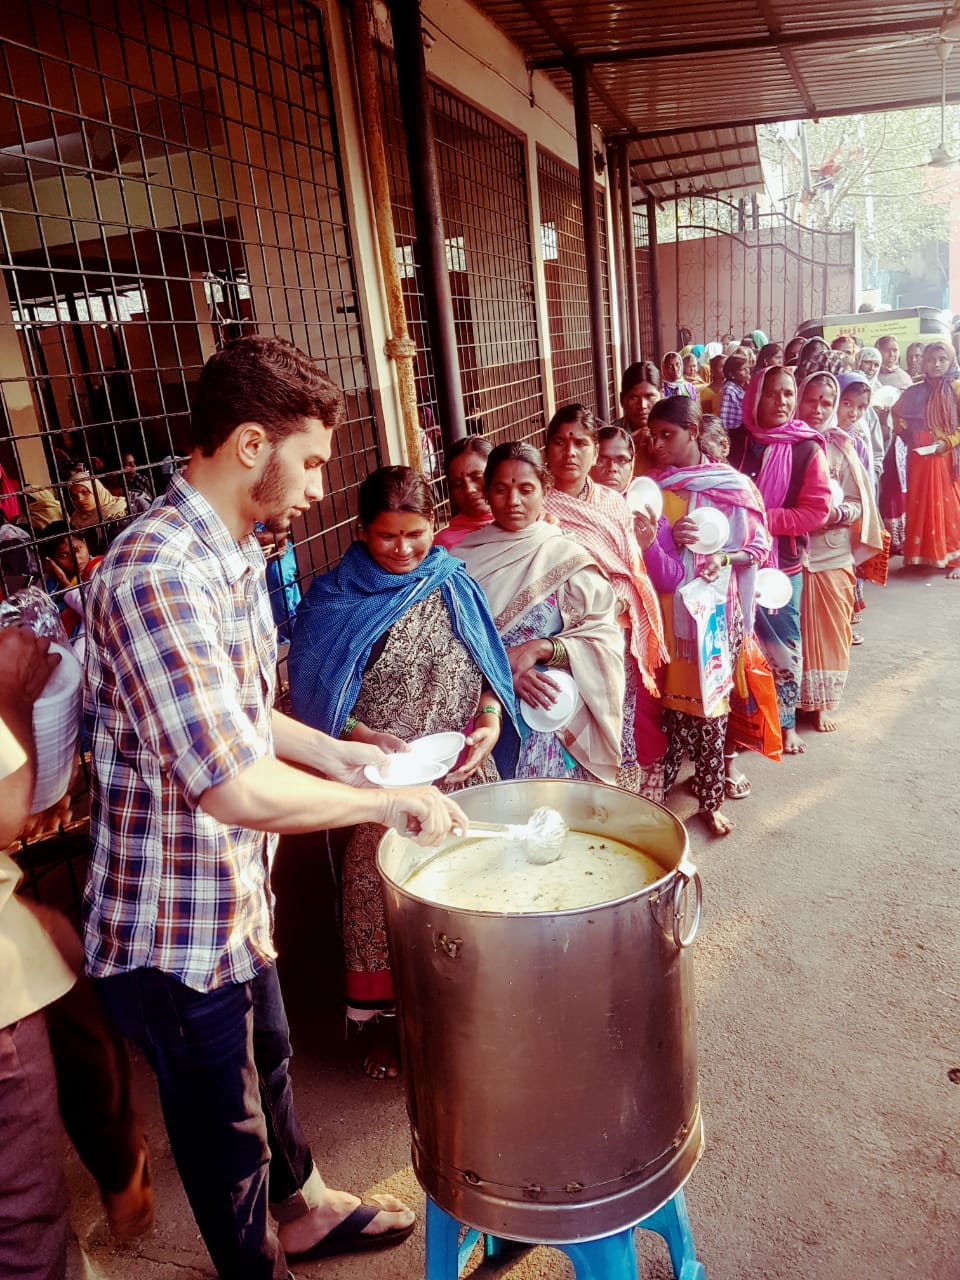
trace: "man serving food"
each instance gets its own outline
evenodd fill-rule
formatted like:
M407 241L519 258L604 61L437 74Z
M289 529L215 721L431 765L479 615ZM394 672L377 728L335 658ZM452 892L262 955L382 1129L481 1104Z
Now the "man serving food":
M209 359L201 374L192 410L193 452L183 473L172 476L165 498L116 538L89 592L86 710L92 745L91 863L84 904L86 962L109 1018L141 1047L156 1075L173 1154L204 1241L221 1276L244 1280L285 1279L288 1262L398 1244L412 1232L414 1214L388 1195L369 1203L326 1186L315 1167L292 1105L289 1032L276 973L269 874L278 835L369 822L415 831L429 845L467 821L456 803L432 787L374 790L357 788L364 766L386 761L379 748L332 739L273 710L276 640L255 523L279 533L323 495L322 473L344 412L341 392L310 358L283 340L253 335L234 342Z

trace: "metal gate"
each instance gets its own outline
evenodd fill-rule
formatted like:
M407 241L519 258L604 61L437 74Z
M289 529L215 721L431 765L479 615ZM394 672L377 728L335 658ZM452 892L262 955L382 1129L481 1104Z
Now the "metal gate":
M806 228L777 211L761 211L754 202L733 202L713 197L688 197L673 202L658 218L659 243L658 261L664 346L684 346L683 340L697 342L716 341L729 332L737 338L759 327L775 341L787 341L805 319L854 311L856 303L857 247L855 230L828 232Z

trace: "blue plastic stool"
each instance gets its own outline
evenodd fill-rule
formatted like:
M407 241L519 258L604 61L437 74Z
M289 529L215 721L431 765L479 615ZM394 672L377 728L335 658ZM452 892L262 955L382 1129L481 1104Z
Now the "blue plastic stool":
M590 1241L550 1246L566 1254L574 1266L576 1280L639 1280L633 1232L638 1229L653 1231L662 1236L667 1243L676 1280L705 1280L704 1266L697 1260L683 1193L681 1189L662 1207L638 1223L613 1234ZM482 1239L485 1257L495 1261L501 1257L504 1241L469 1228L461 1241L462 1226L427 1196L426 1207L426 1257L425 1280L458 1280L478 1242Z

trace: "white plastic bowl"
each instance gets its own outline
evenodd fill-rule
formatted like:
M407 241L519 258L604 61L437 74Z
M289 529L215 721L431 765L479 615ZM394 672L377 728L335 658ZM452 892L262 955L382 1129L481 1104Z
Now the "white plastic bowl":
M439 764L444 764L448 770L453 768L466 743L465 735L459 732L451 731L421 736L413 740L409 744L414 753L434 759Z
M698 528L699 536L694 543L689 544L691 550L698 554L712 554L723 547L729 535L729 522L722 512L710 507L701 507L689 512L688 519L692 520Z
M663 495L661 490L654 480L648 476L639 476L631 483L626 492L626 500L632 511L639 512L647 508L651 510L655 519L659 519L663 510Z
M403 787L428 784L441 779L448 771L448 767L436 759L414 752L390 753L384 766L368 765L364 767L364 775L373 785L383 787Z
M836 479L831 477L829 483L832 507L837 510L843 502L845 497L843 487Z
M548 708L536 707L524 701L520 702L521 716L529 727L539 732L556 732L566 727L574 713L579 697L576 685L571 675L563 670L551 669L547 672L560 688L555 702Z
M31 806L31 813L40 813L59 801L66 792L72 778L81 714L81 666L69 647L51 643L50 651L60 654L60 661L33 707L33 727L37 761L36 775Z
M759 569L756 575L755 592L756 602L765 608L776 609L783 607L788 603L792 595L792 585L789 577L781 571L772 567Z

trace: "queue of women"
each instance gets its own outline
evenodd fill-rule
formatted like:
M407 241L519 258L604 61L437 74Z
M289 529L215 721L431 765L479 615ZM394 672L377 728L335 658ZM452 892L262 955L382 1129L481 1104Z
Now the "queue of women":
M892 536L901 528L903 563L941 568L960 578L960 419L952 348L931 341L924 351L920 382L909 381L889 416L876 391L891 368L887 352L833 353L819 340L779 347L757 332L735 351L713 344L632 366L623 376L620 420L604 427L584 405L566 405L549 422L543 453L525 441L492 444L476 436L458 442L445 458L453 518L439 531L430 482L406 466L381 467L360 485L356 540L335 568L314 581L298 610L289 657L290 694L295 715L319 729L399 751L420 735L459 730L466 736L462 756L439 786L454 789L503 778L596 779L664 804L688 755L701 819L712 836L725 836L733 826L722 806L751 794L729 723L730 701L749 654L763 654L785 756L804 752L797 713L808 713L816 730L835 730L866 578L883 581ZM366 1030L366 1072L377 1079L397 1074L392 987L375 853L382 829L360 826L349 837L342 873L348 1016ZM707 702L688 588L699 581L714 585L725 621L731 692ZM699 550L697 512L721 511L728 531L716 551ZM763 566L778 568L789 588L775 609L758 600L757 573ZM662 513L624 497L637 476L650 476L662 493ZM549 715L571 678L576 695L572 711L553 727ZM885 531L878 504L878 483L890 490Z

